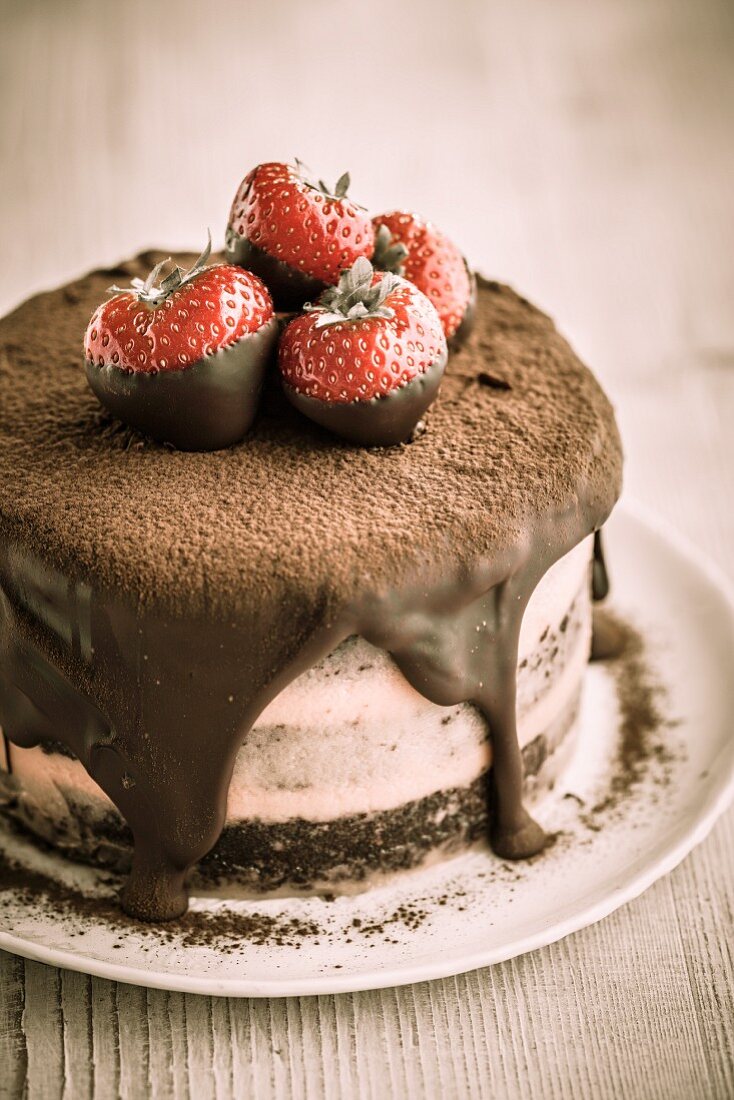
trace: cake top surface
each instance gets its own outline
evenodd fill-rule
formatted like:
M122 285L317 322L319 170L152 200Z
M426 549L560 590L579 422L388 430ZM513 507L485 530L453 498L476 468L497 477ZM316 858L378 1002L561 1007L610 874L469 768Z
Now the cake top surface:
M452 354L439 395L412 443L386 449L356 447L343 443L301 416L281 396L276 379L269 383L255 427L240 445L215 453L182 453L144 439L100 410L84 376L82 342L88 319L113 280L144 274L163 253L145 253L112 269L96 271L68 285L28 300L0 323L0 533L69 574L173 613L256 613L267 604L301 602L334 614L361 595L476 564L525 542L538 523L577 508L581 496L599 526L612 508L620 490L622 455L612 409L600 386L544 315L507 287L480 279L475 328L462 350Z

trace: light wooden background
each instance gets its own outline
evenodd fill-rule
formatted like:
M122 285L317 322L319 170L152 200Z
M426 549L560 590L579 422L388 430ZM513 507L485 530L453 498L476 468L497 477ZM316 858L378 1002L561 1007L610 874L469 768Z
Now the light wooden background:
M618 406L628 457L627 488L660 512L734 576L734 219L732 215L734 92L734 11L724 0L516 0L512 3L450 0L335 0L42 2L1 3L0 200L4 219L0 303L5 309L29 293L150 244L195 246L209 224L221 240L228 203L241 175L258 160L300 156L330 178L350 168L356 196L375 209L412 205L446 228L485 271L515 282L553 314L603 380ZM469 976L380 993L266 1002L197 998L116 985L0 955L0 1092L11 1097L378 1097L705 1098L734 1096L734 813L684 865L625 910L553 947Z

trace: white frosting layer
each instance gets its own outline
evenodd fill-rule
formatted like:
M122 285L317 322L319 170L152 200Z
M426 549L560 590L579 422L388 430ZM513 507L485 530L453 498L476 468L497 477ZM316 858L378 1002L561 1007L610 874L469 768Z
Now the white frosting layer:
M238 753L229 793L227 818L230 822L254 817L273 822L299 817L323 822L348 814L390 809L442 789L467 786L490 765L491 754L486 723L469 704L446 708L433 705L410 686L387 654L354 637L288 686L263 712ZM590 538L570 552L545 575L530 599L522 625L519 648L520 663L537 653L547 632L557 630L576 598L584 622L560 675L545 683L545 667L530 671L537 663L530 659L518 674L530 690L524 693L533 701L518 717L520 745L526 745L552 725L575 696L585 668L590 640L590 611L588 603L588 573L592 547ZM11 768L29 796L59 821L69 813L65 793L109 809L109 800L80 764L61 755L11 746Z
M387 810L433 794L436 790L467 787L490 766L491 752L486 723L473 707L438 708L421 698L404 681L398 686L380 675L380 688L388 684L389 708L370 699L351 722L331 725L327 708L317 736L311 726L285 728L277 742L268 739L268 730L254 752L239 752L228 798L228 821L252 817L274 822L297 817L327 822L343 815ZM584 629L562 674L536 704L518 719L518 739L522 748L543 733L566 708L577 691L588 660L590 630ZM276 774L283 785L273 785Z

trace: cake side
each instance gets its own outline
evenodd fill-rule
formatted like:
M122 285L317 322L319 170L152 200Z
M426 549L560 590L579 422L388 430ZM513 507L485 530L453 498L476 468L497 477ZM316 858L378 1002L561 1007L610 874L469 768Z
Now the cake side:
M409 686L388 655L354 636L288 686L258 718L239 749L228 794L226 822L220 839L195 870L193 885L199 891L216 887L228 897L246 892L350 891L367 887L383 876L452 855L487 835L488 823L486 792L492 752L491 732L474 706L437 707ZM591 546L588 539L549 571L533 593L524 618L518 654L518 737L523 755L526 799L533 805L549 791L573 747L574 722L590 641L589 575ZM61 742L45 742L31 749L8 744L10 776L0 776L0 800L9 814L67 855L122 870L130 869L131 834L113 804Z

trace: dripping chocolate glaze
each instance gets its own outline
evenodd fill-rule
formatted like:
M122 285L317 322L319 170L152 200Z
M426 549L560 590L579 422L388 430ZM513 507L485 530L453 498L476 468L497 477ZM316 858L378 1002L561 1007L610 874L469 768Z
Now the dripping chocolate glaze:
M602 531L596 531L594 535L592 574L592 597L595 602L603 601L609 593L610 586L602 542Z
M174 916L186 907L185 873L214 845L224 822L228 785L236 754L261 709L295 676L354 632L389 651L413 686L441 705L471 700L487 715L493 740L492 841L497 851L512 858L543 847L542 829L523 811L514 694L518 634L524 608L535 585L551 564L604 522L620 489L621 450L611 408L597 384L543 314L505 287L480 279L474 332L451 360L424 432L410 445L382 450L350 448L297 415L270 382L260 418L245 442L225 452L183 455L146 442L100 414L84 380L79 340L112 275L139 274L156 256L148 255L31 300L0 324L0 480L5 488L0 501L0 721L11 741L28 746L48 737L67 743L126 816L135 836L135 860L123 903L129 912L152 921ZM503 376L512 388L497 392L471 380L487 369ZM50 357L43 332L56 332L56 353Z
M622 655L627 647L628 630L612 616L605 614L603 608L595 606L593 612L593 620L592 643L590 657L590 661L601 661L614 659ZM596 605L603 602L610 592L610 585L603 547L602 534L600 530L594 534L594 544L592 568L592 597Z

